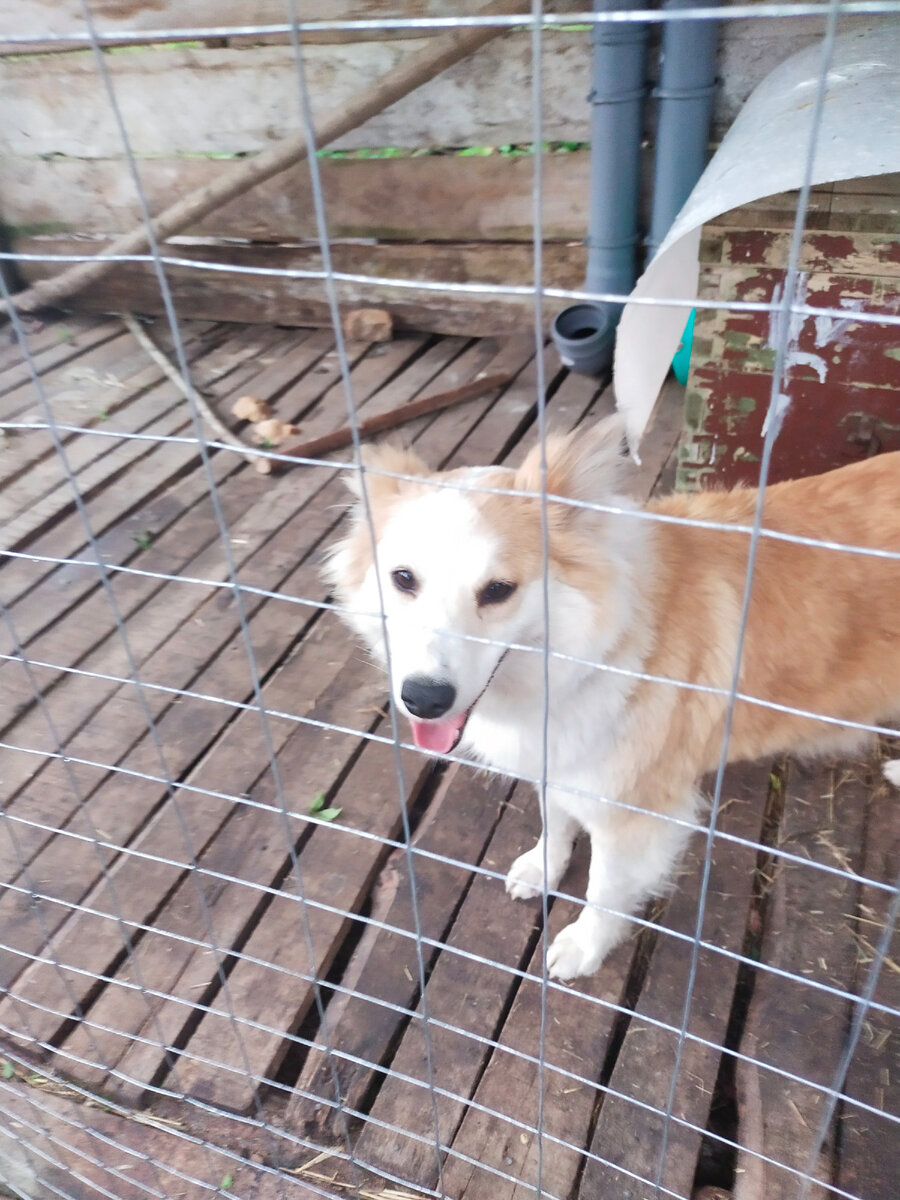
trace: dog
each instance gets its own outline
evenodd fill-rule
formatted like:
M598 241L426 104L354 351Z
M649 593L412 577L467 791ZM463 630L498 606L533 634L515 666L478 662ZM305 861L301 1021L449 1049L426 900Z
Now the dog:
M628 930L628 915L670 886L681 851L703 813L697 780L720 764L739 637L757 494L752 488L668 496L640 508L618 493L624 468L621 424L615 416L588 429L547 437L544 459L536 446L517 470L499 467L431 472L414 452L387 444L368 449L363 466L349 481L355 496L348 533L333 549L324 570L347 620L380 660L388 664L395 707L410 720L415 745L437 756L459 751L501 772L546 784L542 838L513 863L505 883L510 897L526 899L556 889L568 865L576 833L586 830L592 847L586 905L576 920L560 932L547 952L549 974L564 981L593 972ZM870 735L853 727L894 720L900 713L900 559L807 544L805 539L900 553L900 451L813 477L772 485L766 492L758 546L727 752L728 762L778 755L852 752ZM884 768L889 780L900 787L900 758Z

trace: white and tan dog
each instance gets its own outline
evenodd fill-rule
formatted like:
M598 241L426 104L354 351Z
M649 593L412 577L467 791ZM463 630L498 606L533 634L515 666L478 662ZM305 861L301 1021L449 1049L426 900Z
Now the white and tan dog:
M547 493L577 502L547 504L549 631L549 732L545 848L542 842L513 862L506 884L510 896L529 899L560 884L579 828L591 836L591 862L586 907L549 948L549 970L562 980L593 971L627 930L626 914L666 887L690 831L653 813L695 823L701 811L697 778L719 765L728 696L634 677L635 673L727 691L732 682L750 539L748 533L643 519L616 493L622 463L620 424L616 419L547 440ZM394 697L420 748L441 755L456 748L511 775L540 780L543 764L545 594L541 504L538 499L486 491L541 492L540 453L535 448L518 471L499 467L432 474L415 454L384 444L368 454L365 481L377 545L377 563L362 501L354 506L351 532L334 550L326 571L355 629L383 661L387 630ZM900 716L900 561L761 537L739 682L741 694L782 708L738 701L728 748L729 761L793 752L849 750L865 740L857 730L784 711L793 709L868 725ZM769 531L900 553L900 453L892 453L816 477L771 486L765 498L764 527ZM656 500L643 511L719 525L752 526L757 492L741 489ZM629 514L604 514L584 504L623 507ZM900 759L885 768L889 779L900 784Z

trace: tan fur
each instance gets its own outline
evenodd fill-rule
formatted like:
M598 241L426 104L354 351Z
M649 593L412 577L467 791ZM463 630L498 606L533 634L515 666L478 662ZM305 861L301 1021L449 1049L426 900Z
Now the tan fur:
M542 578L546 550L551 579L585 599L584 644L604 645L603 666L619 670L620 692L556 691L563 715L556 738L574 737L584 764L565 759L569 779L587 778L597 801L583 800L552 774L545 829L550 877L544 882L540 845L515 861L507 881L509 894L523 898L555 885L565 868L577 824L592 836L591 906L555 940L548 960L552 974L564 978L594 970L627 926L607 910L631 911L669 879L697 809L695 785L700 775L717 767L722 757L728 696L734 672L750 547L748 532L710 526L753 526L757 499L754 489L675 496L651 502L644 513L696 522L687 525L592 509L591 505L629 506L614 494L624 464L618 453L620 426L614 421L547 441L545 455L534 449L518 471L498 467L460 480L497 549L492 577L518 584L518 595ZM738 700L728 745L728 762L790 752L829 752L858 746L866 735L846 726L768 707L767 703L861 725L895 725L900 715L900 560L762 537L758 546L739 683L739 692L762 703ZM900 451L815 477L772 486L766 492L762 526L769 532L900 554ZM434 492L436 482L453 484L464 472L431 476L415 454L381 446L368 459L367 492L377 540L396 507ZM372 563L371 532L357 503L352 531L337 549L329 570L340 601L350 606ZM595 711L604 753L590 745L594 730L574 731L577 716ZM403 482L378 474L378 470L416 476ZM534 707L526 696L523 716L534 721ZM900 767L892 763L887 778L900 782ZM545 481L549 500L514 493L540 493ZM519 669L512 654L502 670ZM636 669L653 680L627 678ZM680 827L653 814L672 814ZM487 696L502 687L502 671Z
M760 537L740 678L740 692L760 700L864 724L876 724L896 715L900 681L900 561ZM644 673L726 690L731 684L750 543L750 535L694 526L654 523L650 535L651 561L645 615L654 645ZM899 451L814 477L768 487L762 523L766 530L852 546L900 552L900 455ZM593 598L599 620L614 580L605 568L600 525L622 519L551 501L546 505L550 570ZM648 682L637 687L630 708L666 711L672 727L656 752L668 759L672 747L690 748L691 766L698 774L716 767L720 755L726 699L694 691L672 689ZM846 744L841 727L738 701L731 733L728 761ZM504 552L497 566L497 577L537 578L544 565L540 499L475 491L472 499L503 537ZM377 536L396 503L408 502L429 488L428 470L415 453L386 444L368 450L366 484ZM649 503L645 511L694 521L752 527L757 499L755 488L669 497ZM584 499L577 475L585 467L575 439L550 435L546 451L548 494ZM517 472L498 467L478 480L483 488L536 492L541 489L540 452L536 447ZM341 582L348 595L371 563L370 531L363 521L353 535L352 571ZM422 483L396 479L380 472L422 476ZM456 472L446 472L436 478L452 483Z
M759 538L739 685L740 693L759 700L864 725L883 723L900 717L900 561L771 539ZM750 535L694 526L654 522L650 534L650 561L645 614L654 647L644 665L644 674L724 690L731 688L750 545ZM900 552L900 451L817 476L768 487L762 522L766 530L845 545ZM638 684L628 706L631 798L650 810L663 811L689 781L719 765L728 698L649 682ZM729 763L784 752L810 753L854 747L866 738L854 730L738 700L727 750ZM549 504L551 570L592 597L599 614L615 581L606 574L595 521L586 526L582 509ZM671 496L649 503L644 511L711 524L753 525L758 491L744 488L733 491ZM535 512L538 501L492 496L481 503L529 567L540 557L540 523ZM548 492L571 496L578 489L549 442ZM513 486L539 488L535 453L519 474Z
M900 561L760 538L739 684L742 692L763 700L866 725L897 716L900 691ZM748 536L672 525L657 528L655 538L658 569L654 592L660 638L648 665L649 672L721 687L730 685L749 546ZM900 454L896 452L817 477L775 485L767 490L763 518L765 529L853 546L900 552ZM817 744L842 744L841 728L745 703L737 704L728 757L746 759L789 749L805 751ZM669 498L651 506L651 511L714 522L752 525L757 495L750 490ZM719 759L721 732L720 721L714 722L702 751L701 770L710 769ZM679 723L686 733L696 716L693 701L679 707Z

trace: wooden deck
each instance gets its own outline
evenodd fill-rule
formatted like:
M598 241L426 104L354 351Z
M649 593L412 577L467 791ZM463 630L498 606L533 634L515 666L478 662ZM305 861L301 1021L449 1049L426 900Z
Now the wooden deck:
M44 430L12 432L0 445L2 543L0 586L2 792L6 817L0 826L0 1182L26 1196L206 1197L414 1196L424 1192L469 1200L533 1197L540 1165L543 1194L561 1200L641 1200L654 1194L700 889L704 845L696 843L675 893L593 979L548 990L540 1091L541 937L539 906L508 901L497 877L538 832L537 808L526 788L401 751L418 901L413 905L394 750L387 742L384 681L327 610L317 563L343 517L339 472L300 466L263 478L230 451L210 460L243 592L243 615L269 717L262 723L219 530L184 401L116 321L79 319L33 331L30 346L58 422L97 430L62 434L67 467ZM900 861L900 820L872 761L802 770L792 764L757 763L728 773L699 961L662 1171L662 1196L780 1200L795 1197L884 916ZM498 369L515 376L506 390L409 425L404 435L435 465L518 460L534 435L536 361L528 342L421 336L350 348L355 401L366 417ZM895 937L819 1165L811 1197L895 1198L900 1178L900 955ZM184 335L196 380L223 416L240 393L261 395L312 438L345 422L338 360L328 333L186 322ZM682 411L673 390L649 438L631 490L645 496L671 479ZM562 373L552 350L545 357L552 422L569 426L611 403L593 382ZM36 392L6 332L0 351L0 409L5 420L40 420ZM317 795L342 811L331 825L306 818ZM550 933L572 918L573 901L552 904ZM104 583L85 533L86 516L108 569ZM583 858L563 885L582 894ZM76 477L85 512L77 512L68 471Z

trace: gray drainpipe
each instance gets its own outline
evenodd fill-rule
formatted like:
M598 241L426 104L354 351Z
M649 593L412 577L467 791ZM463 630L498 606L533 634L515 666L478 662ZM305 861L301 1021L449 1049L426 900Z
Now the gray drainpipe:
M640 195L640 159L647 25L636 22L594 25L594 80L591 139L591 176L586 291L629 295L636 279L637 226ZM647 243L651 258L705 168L715 83L718 22L704 19L667 21L663 32L660 83L654 94L659 100L651 229ZM579 374L598 375L610 364L622 304L584 302L565 309L555 319L550 329L563 364ZM594 13L646 8L646 0L593 0ZM697 0L665 0L667 9L691 7Z
M592 106L591 133L591 168L586 291L627 296L632 290L636 277L643 107L646 87L645 54L648 28L644 22L597 23L593 27L593 87L588 99ZM623 305L615 302L589 302L574 304L557 315L550 329L563 364L580 374L597 375L611 363L616 327ZM593 0L593 11L598 14L626 9L639 10L647 7L647 0Z
M653 94L659 101L654 174L651 227L647 241L648 260L653 257L706 166L716 75L718 21L679 19L666 22L662 42L659 84ZM674 10L695 6L697 0L666 0L665 9Z

